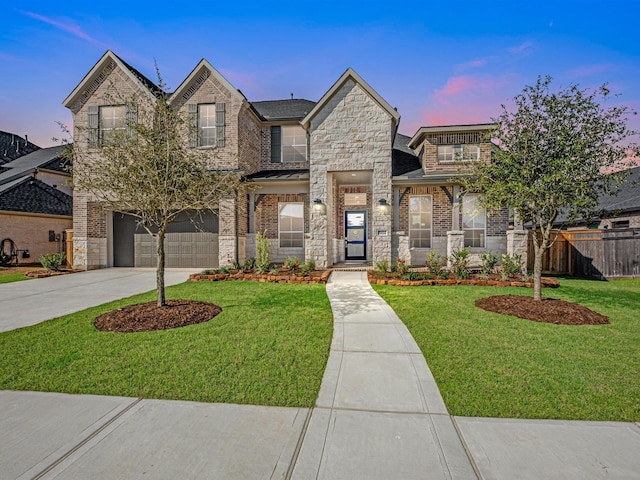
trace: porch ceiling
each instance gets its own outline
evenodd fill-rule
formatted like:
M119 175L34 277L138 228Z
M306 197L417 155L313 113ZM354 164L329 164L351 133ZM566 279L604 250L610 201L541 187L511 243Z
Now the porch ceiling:
M339 185L361 185L372 184L373 179L372 175L372 171L348 171L344 172L331 172Z

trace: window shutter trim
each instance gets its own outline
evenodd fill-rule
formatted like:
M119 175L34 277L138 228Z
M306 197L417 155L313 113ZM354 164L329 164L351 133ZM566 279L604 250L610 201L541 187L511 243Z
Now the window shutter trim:
M87 106L88 126L88 147L94 148L98 146L99 134L99 107L94 105L94 106Z
M271 126L271 163L282 163L281 150L281 126Z
M216 103L216 143L218 147L225 147L225 103Z
M187 105L187 110L189 126L189 147L198 147L198 105L191 103Z

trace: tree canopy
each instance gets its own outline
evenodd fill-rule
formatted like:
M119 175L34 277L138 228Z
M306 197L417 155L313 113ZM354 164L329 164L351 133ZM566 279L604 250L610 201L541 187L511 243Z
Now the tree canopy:
M597 210L599 197L603 194L612 194L625 178L625 159L632 157L640 158L638 145L631 140L638 134L627 126L628 118L636 113L627 107L619 105L605 106L612 96L606 84L594 90L581 89L575 84L555 92L551 90L552 77L538 77L535 85L526 87L513 100L515 108L512 112L503 104L501 116L492 120L498 125L492 136L496 145L491 162L474 164L472 178L465 180L466 188L484 195L484 204L490 211L509 206L523 222L531 222L535 247L534 276L534 298L541 299L540 281L542 268L542 254L553 243L552 228L560 212L565 211L569 221L579 218L589 219Z

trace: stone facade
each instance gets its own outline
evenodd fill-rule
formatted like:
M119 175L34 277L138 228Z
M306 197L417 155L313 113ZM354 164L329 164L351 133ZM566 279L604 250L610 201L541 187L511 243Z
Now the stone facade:
M391 150L393 135L393 124L388 112L378 104L362 86L349 77L311 120L309 132L311 148L310 162L310 198L321 200L324 205L332 206L335 199L328 197L331 172L368 171L372 172L371 194L374 199L383 199L391 203ZM336 219L330 219L323 213L312 211L309 238L305 246L306 258L313 258L320 267L330 266L334 245L330 226ZM373 262L391 261L391 215L376 208L371 210L370 227Z

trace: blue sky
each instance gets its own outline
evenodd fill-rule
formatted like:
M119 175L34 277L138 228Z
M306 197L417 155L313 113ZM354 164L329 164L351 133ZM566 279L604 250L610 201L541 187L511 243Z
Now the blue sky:
M585 88L608 82L613 92L621 95L612 101L640 110L640 43L638 36L640 1L579 1L409 1L243 2L193 1L149 2L112 0L105 2L30 0L3 6L3 27L0 31L0 129L23 136L43 147L56 144L50 138L62 136L56 121L71 124L71 114L60 104L108 48L153 80L156 60L168 88L176 88L203 56L252 101L294 97L318 100L348 67L352 67L401 114L400 132L412 136L420 126L486 122L500 113L500 107L541 75L551 75L557 87L576 83ZM640 130L640 119L634 118L630 126Z

